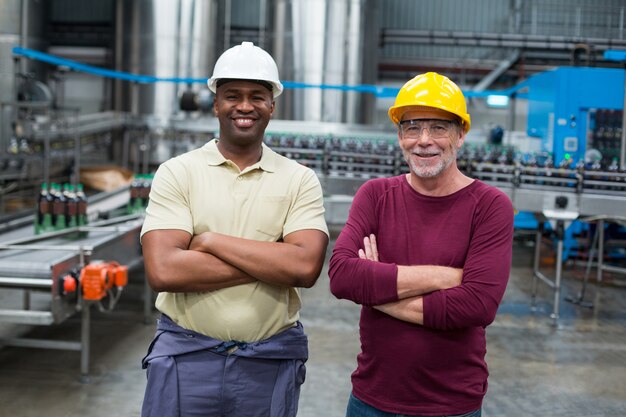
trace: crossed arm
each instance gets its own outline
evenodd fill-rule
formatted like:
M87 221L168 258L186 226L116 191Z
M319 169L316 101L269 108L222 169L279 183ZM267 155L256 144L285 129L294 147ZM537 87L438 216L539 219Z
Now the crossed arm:
M422 325L424 321L423 310L423 295L433 291L455 287L461 284L463 270L457 268L428 265L404 266L398 265L397 289L399 301L375 306L372 307L400 320ZM364 249L359 249L358 253L360 258L378 262L378 253L375 235L371 234L363 239Z
M264 242L234 237L211 232L205 232L195 236L181 230L154 230L146 233L142 238L142 245L147 278L151 287L157 292L189 292L214 290L259 281L275 285L298 287L311 287L317 279L322 269L328 238L326 234L319 230L307 229L294 232L284 237L283 242Z

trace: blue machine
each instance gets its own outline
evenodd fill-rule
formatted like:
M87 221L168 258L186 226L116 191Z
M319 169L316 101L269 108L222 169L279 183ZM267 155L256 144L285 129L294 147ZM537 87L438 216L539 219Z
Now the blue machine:
M542 138L542 150L553 154L553 160L557 163L565 159L570 159L575 162L585 158L585 153L591 146L594 137L590 133L599 130L599 123L614 124L617 120L621 126L621 114L624 104L624 84L625 70L621 69L581 67L561 67L556 69L538 74L528 79L528 106L527 135ZM593 145L604 147L598 150L608 162L619 152L621 137L616 137L614 141L599 141ZM599 120L600 115L604 116Z
M572 168L581 161L589 163L589 157L595 158L605 166L619 161L625 88L625 70L619 69L580 67L561 67L530 77L525 84L528 86L528 106L527 135L542 138L542 151L551 154L555 165L565 162ZM567 259L569 252L579 246L574 236L581 233L586 226L576 220L567 228L564 238L565 253L563 259ZM516 227L527 228L533 224L530 213L520 213L516 218Z

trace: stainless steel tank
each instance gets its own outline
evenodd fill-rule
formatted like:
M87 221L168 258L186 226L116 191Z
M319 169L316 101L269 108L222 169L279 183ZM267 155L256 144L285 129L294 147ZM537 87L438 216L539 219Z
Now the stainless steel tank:
M146 0L128 1L118 0L116 14L117 29L116 40L116 66L118 70L141 75L151 75L159 77L190 78L208 78L215 62L215 43L217 24L217 0ZM165 82L132 85L132 83L118 81L116 87L116 109L134 112L139 115L152 115L161 118L166 118L177 112L179 95L184 91L190 89L197 91L204 87L199 84L188 85Z
M4 102L13 100L15 95L14 74L15 70L11 51L13 47L21 44L20 22L21 20L20 6L21 0L0 0L0 100Z
M348 85L373 84L376 80L378 23L376 17L376 2L372 0L276 0L273 4L273 54L278 64L282 80L318 85ZM355 123L370 123L373 119L375 99L371 94L330 89L307 88L287 90L281 98L277 108L278 118L298 120Z
M0 0L0 102L8 102L15 101L17 84L16 73L32 73L36 79L40 76L41 65L35 61L21 59L17 69L12 52L13 47L19 46L43 51L43 39L42 35L43 27L44 5L40 2L25 0ZM13 107L3 106L1 110L4 122L0 128L0 152L4 152L12 124L5 122L13 119Z

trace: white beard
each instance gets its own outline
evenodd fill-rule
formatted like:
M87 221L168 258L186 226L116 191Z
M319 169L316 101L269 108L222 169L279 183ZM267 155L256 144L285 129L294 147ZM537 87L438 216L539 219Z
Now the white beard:
M452 164L452 162L456 160L457 155L457 151L455 147L451 146L450 149L450 153L444 153L442 158L439 159L434 165L430 162L426 161L416 161L412 159L410 153L404 152L404 157L412 171L414 173L419 177L424 178L432 178L439 175Z

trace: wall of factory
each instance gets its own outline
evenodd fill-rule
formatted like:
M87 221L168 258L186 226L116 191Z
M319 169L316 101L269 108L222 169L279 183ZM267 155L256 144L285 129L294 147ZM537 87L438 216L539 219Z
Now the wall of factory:
M83 63L109 69L113 61L114 33L111 29L115 16L116 0L100 0L95 2L76 0L54 0L46 2L46 9L41 15L46 17L46 43L44 48L33 48ZM58 105L71 109L75 109L83 115L113 109L113 80L78 72L49 68L47 81L56 97ZM26 0L29 4L40 3Z
M547 38L556 36L564 39L578 39L584 44L586 38L626 40L626 4L621 0L513 0L509 1L491 0L476 0L469 2L453 0L388 0L380 2L380 27L384 29L380 51L380 62L394 68L385 75L396 77L401 76L403 66L409 71L424 57L428 57L427 65L442 68L458 75L459 81L463 84L467 67L472 65L479 69L493 67L506 58L516 46L497 44L495 39L484 39L479 46L474 46L473 37L480 33L501 34L514 34L520 36L532 36L531 41L536 44L546 43L546 48L533 53L537 59L553 60L566 52L547 44ZM455 46L447 42L436 41L441 35L428 39L428 31L455 32L461 34ZM422 32L421 36L410 31ZM392 31L401 31L394 35ZM459 66L459 60L465 63Z
M477 32L504 33L512 33L511 1L481 0L469 2L450 0L426 0L417 2L409 0L392 0L381 2L381 26L385 30ZM402 67L406 67L406 72L410 74L415 63L425 57L429 57L428 65L434 68L442 68L462 75L465 69L458 64L458 58L462 58L464 62L473 61L477 64L486 59L496 63L509 52L500 48L430 45L413 42L410 36L395 43L392 39L383 44L380 51L381 61L394 65L393 71L396 77L402 73Z

